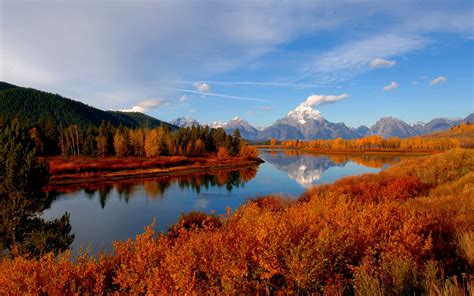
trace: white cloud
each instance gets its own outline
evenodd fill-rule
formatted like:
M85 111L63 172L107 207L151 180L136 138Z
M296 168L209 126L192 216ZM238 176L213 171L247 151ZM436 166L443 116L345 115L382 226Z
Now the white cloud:
M374 68L390 68L396 65L396 61L392 60L393 61L380 58L375 58L370 64L371 67Z
M186 101L187 101L188 97L185 95L184 95L180 97L180 102L183 103Z
M426 38L415 35L409 35L395 33L391 34L380 34L363 39L347 43L316 57L310 65L304 66L308 76L314 76L321 81L329 83L350 78L360 73L369 69L369 65L379 56L392 57L402 55L425 47L430 42Z
M202 92L209 92L210 90L211 89L209 84L208 83L196 82L198 83L194 83L194 85L197 91Z
M188 110L188 111L193 113L198 111L195 109L191 109L193 108L189 109Z
M397 82L393 81L388 85L384 86L383 89L385 91L391 91L397 88L398 88L398 86Z
M149 99L141 101L136 105L129 109L124 109L119 111L126 112L138 112L143 113L160 106L166 105L167 101L163 99L159 99L151 98L153 99Z
M447 78L442 76L440 76L432 80L429 84L429 86L431 86L443 84L447 82Z
M336 102L345 99L349 97L349 94L345 93L344 93L340 95L312 95L307 97L306 101L301 104L304 104L310 106L315 106L328 104Z

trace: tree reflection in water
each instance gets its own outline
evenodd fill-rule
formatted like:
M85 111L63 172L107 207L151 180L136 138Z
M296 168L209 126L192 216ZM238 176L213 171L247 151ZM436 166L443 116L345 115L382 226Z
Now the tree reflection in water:
M235 188L243 187L245 183L256 177L258 166L242 168L237 170L220 170L208 172L188 174L188 175L168 177L162 177L154 179L134 180L130 180L118 181L114 183L98 183L78 184L73 186L55 187L52 192L59 193L70 193L83 190L89 199L93 199L97 191L98 193L99 203L103 209L106 205L107 201L112 195L113 189L118 193L118 197L126 203L135 196L134 192L142 185L148 197L154 199L163 198L168 189L173 185L177 184L181 190L190 189L199 194L204 189L208 189L211 187L218 187L225 188L229 193Z

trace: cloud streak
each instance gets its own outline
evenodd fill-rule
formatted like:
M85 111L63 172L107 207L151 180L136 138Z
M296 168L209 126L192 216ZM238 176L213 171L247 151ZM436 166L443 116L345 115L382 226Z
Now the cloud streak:
M175 81L175 83L191 84L195 85L200 83L204 83L208 84L228 86L243 85L255 86L272 87L284 87L307 88L317 88L326 87L329 85L317 84L306 83L274 82L267 82L245 81L191 81L181 80L179 81Z
M258 98L248 97L246 97L229 95L216 93L206 92L204 92L193 90L176 88L175 90L179 92L183 92L187 93L203 95L204 96L219 97L228 99L239 100L247 101L264 102L273 102L270 100Z

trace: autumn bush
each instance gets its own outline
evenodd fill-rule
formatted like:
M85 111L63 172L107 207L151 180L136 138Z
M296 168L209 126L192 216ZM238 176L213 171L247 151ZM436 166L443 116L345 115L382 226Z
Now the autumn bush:
M257 159L258 157L258 152L256 147L252 146L244 145L241 149L239 155L241 157L247 159Z
M119 292L125 294L261 294L275 293L345 295L409 295L430 294L460 295L472 293L474 288L473 275L474 190L472 182L474 151L454 150L445 153L407 161L381 173L347 178L330 185L324 185L308 190L298 201L275 196L262 197L248 202L234 212L229 211L220 218L199 213L186 214L165 234L153 232L153 224L134 239L115 243L113 252L93 257L83 254L73 259L69 252L54 258L50 253L38 259L30 260L21 257L0 260L0 294L98 294Z

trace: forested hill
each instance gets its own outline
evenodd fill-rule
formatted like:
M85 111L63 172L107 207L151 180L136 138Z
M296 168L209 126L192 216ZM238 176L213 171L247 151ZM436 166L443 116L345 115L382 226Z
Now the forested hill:
M3 122L7 123L16 117L23 125L31 127L36 126L45 126L46 123L64 127L76 124L83 128L91 125L98 126L104 121L116 126L122 125L134 128L144 125L154 127L162 125L175 129L175 126L141 113L129 113L114 111L103 111L79 102L54 94L30 88L19 87L5 82L0 82L0 124Z

